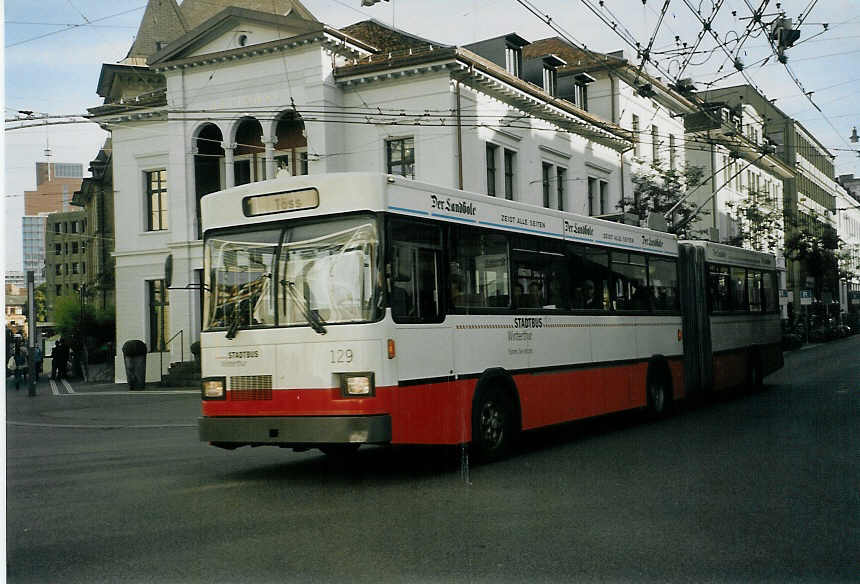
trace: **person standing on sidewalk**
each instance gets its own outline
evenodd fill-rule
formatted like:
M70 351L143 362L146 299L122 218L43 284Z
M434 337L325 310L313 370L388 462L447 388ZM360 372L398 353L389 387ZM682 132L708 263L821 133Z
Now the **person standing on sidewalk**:
M38 382L42 369L43 355L41 347L38 345L36 345L33 352L33 357L35 365L35 381Z
M15 389L17 392L20 388L20 382L22 378L26 379L28 365L27 362L27 354L23 349L16 347L16 351L14 356L16 368L15 369Z
M57 342L52 353L54 374L57 381L67 377L67 364L69 357L69 349L67 344L63 338L60 338Z

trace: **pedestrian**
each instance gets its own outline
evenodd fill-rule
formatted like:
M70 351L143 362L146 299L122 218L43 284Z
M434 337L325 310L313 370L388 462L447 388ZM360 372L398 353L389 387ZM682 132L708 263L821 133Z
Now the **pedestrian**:
M67 377L67 365L69 357L69 348L64 338L60 338L57 343L52 354L54 357L54 366L57 381Z
M60 355L60 340L58 339L55 343L52 349L51 356L52 361L51 366L51 370L50 379L55 380L57 379L57 372L59 367Z
M38 382L42 369L43 355L41 347L38 344L34 349L33 356L35 367L35 381Z
M26 378L27 366L27 354L21 348L16 348L16 352L14 356L15 364L15 389L17 392L20 388L20 382L22 378Z

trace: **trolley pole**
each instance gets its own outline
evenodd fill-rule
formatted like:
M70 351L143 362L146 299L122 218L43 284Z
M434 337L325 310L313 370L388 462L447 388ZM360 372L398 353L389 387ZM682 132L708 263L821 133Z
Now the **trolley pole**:
M29 373L28 396L32 397L36 396L36 382L35 378L36 368L35 362L36 320L34 294L34 271L27 271L28 314L28 367Z

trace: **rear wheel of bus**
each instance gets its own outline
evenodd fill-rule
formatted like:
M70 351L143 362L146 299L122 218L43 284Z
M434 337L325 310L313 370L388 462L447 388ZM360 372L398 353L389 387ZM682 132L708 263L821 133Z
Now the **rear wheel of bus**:
M472 440L471 449L473 457L479 461L489 461L496 460L504 456L509 450L515 439L519 426L516 416L517 409L509 392L500 387L497 383L479 388L473 404L472 419Z
M666 416L671 408L672 396L672 391L670 379L667 369L659 364L653 363L649 368L646 385L647 401L647 410L650 417L655 418L660 418Z

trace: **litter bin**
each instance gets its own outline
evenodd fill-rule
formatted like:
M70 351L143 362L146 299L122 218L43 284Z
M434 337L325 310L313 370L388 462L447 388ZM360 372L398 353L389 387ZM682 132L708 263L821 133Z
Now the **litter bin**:
M146 363L147 348L144 342L139 340L131 340L124 343L122 348L126 373L127 382L130 390L140 390L145 389Z

